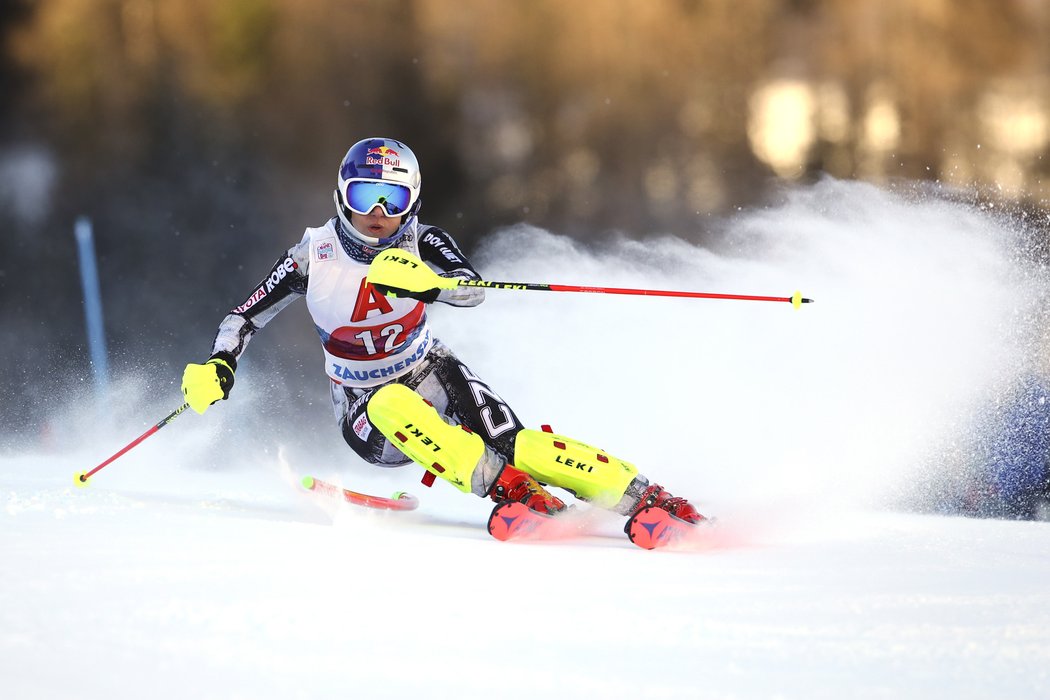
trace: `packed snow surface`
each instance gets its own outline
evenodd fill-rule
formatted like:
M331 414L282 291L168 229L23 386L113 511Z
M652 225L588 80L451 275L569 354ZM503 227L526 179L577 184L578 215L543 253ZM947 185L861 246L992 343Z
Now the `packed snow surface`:
M529 227L501 231L486 241L474 261L488 279L790 296L797 288L816 302L795 311L789 304L493 291L478 309L432 308L434 330L533 427L543 423L637 463L642 472L718 520L680 549L645 552L627 542L620 518L582 506L590 535L552 542L500 543L483 526L492 504L439 483L426 490L415 467L382 471L364 464L345 446L329 412L319 350L315 366L279 366L251 358L279 336L264 329L243 359L233 396L200 416L188 411L76 489L72 477L109 457L180 404L177 366L166 367L174 379L124 377L105 400L57 409L50 429L34 444L8 446L0 458L0 694L6 699L81 698L934 698L1050 698L1050 523L977 519L900 507L926 503L921 489L965 454L973 422L1016 380L1039 369L1041 274L1017 252L1017 227L985 211L933 197L902 196L864 185L828 181L787 196L782 204L732 219L720 246L708 250L671 238L584 245ZM419 497L420 509L402 514L344 506L304 492L298 481L306 473L380 496L404 489ZM314 332L300 303L278 319L306 339ZM245 271L245 292L262 271Z

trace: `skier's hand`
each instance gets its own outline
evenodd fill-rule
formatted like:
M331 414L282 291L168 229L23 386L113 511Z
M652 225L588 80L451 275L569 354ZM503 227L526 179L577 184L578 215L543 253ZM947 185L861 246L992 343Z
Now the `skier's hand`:
M236 366L236 360L224 352L212 357L204 364L188 364L184 371L182 389L187 402L194 411L202 415L210 405L221 399L227 399L234 383L234 370Z
M412 291L380 284L374 284L375 288L383 294L389 296L411 298L428 304L436 301L439 295L441 290L437 288L433 288L421 291Z
M442 277L429 268L424 262L410 252L399 249L388 249L377 255L370 265L366 280L384 294L410 298L429 303L436 301L441 289L456 289L459 283L453 279Z

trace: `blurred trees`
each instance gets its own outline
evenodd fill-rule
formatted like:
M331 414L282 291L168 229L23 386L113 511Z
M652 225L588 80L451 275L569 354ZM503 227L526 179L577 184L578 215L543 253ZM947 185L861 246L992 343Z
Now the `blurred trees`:
M615 229L633 235L670 232L700 242L720 215L762 202L771 185L829 173L843 178L936 180L970 189L995 187L1000 196L1041 207L1046 197L1050 12L1039 0L593 0L569 4L556 0L21 0L0 11L0 90L0 225L13 256L0 263L0 295L7 332L0 353L31 374L44 362L63 362L73 376L86 376L80 299L70 230L76 215L93 217L103 269L118 275L103 280L110 342L131 367L147 356L183 361L204 352L214 324L305 226L320 224L332 215L331 192L339 159L351 143L368 135L388 135L407 141L419 155L424 172L424 220L447 227L467 246L502 224L524 221L583 238ZM17 378L4 380L11 395L33 404Z

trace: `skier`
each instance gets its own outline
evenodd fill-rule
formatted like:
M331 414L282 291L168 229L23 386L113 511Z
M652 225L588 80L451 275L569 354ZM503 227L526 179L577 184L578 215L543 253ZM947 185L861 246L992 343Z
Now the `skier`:
M433 278L481 279L452 238L445 230L419 222L421 175L415 155L403 142L384 138L368 138L353 145L342 160L334 196L336 215L321 227L307 228L301 241L287 250L245 300L221 320L208 361L185 367L182 388L187 401L198 414L231 393L238 361L252 337L294 300L304 296L322 344L335 414L346 442L365 462L384 467L403 466L413 460L426 469L424 484L440 476L462 491L501 502L515 501L546 515L562 512L567 506L540 483L560 487L591 503L630 517L646 508L659 508L691 524L704 519L689 502L650 482L635 466L567 437L525 428L508 404L431 332L425 307L436 302L463 307L479 305L485 297L483 288L393 288L368 282L380 261L391 265L389 250L397 262L422 259Z

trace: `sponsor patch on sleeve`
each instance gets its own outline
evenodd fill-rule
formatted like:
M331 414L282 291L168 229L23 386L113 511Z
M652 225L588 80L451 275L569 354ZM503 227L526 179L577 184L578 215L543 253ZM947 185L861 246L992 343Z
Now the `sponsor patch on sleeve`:
M234 313L243 313L253 306L267 295L266 291L263 287L259 287L242 305L234 309Z

